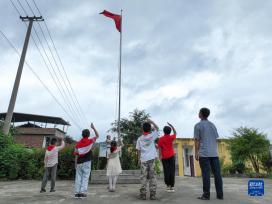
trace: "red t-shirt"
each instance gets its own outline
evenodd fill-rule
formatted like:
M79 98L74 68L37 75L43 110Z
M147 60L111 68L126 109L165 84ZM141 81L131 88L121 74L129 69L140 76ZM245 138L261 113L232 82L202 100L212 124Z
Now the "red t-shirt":
M176 139L176 135L175 134L173 135L165 135L160 138L158 142L158 146L161 151L161 155L162 159L167 159L173 157L175 154L173 145L173 141Z

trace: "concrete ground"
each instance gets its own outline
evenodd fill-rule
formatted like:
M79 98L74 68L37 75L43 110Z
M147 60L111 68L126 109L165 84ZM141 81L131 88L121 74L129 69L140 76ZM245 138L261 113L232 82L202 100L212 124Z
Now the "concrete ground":
M214 186L212 183L211 196L211 201L203 201L196 199L201 193L202 185L201 178L177 177L176 180L176 193L168 193L164 191L164 186L162 180L158 181L157 195L158 199L157 201L152 201L148 200L144 201L138 200L138 194L139 184L122 184L118 185L117 192L113 193L107 192L106 185L95 185L93 184L89 185L89 189L88 198L81 200L77 200L73 198L73 191L74 181L57 181L56 186L56 192L52 193L47 192L42 194L39 193L41 181L22 181L0 182L0 203L3 204L50 204L65 203L63 204L83 203L106 204L108 203L113 204L117 203L121 204L158 203L168 203L191 204L200 204L204 203L219 204L254 204L258 203L263 204L272 204L272 180L265 180L265 196L257 198L255 197L249 197L247 194L247 183L249 179L228 178L224 178L224 193L225 198L223 201L215 199L215 193Z

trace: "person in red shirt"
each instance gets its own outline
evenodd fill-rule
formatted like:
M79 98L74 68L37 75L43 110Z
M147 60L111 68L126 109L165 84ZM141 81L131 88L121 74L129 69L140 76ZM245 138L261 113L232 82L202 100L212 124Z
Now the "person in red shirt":
M169 125L163 128L164 135L159 139L158 144L159 151L160 155L160 158L162 162L164 171L164 180L167 187L166 190L168 192L175 192L174 188L175 180L175 154L173 144L173 142L176 138L176 131L174 127L170 123L166 123ZM173 135L170 135L172 130L173 130Z

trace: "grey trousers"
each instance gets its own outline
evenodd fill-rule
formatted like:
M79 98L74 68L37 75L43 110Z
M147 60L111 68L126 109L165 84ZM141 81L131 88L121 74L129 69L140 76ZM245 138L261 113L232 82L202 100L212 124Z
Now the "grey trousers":
M55 184L56 178L57 168L58 164L56 164L52 167L46 167L45 170L44 176L42 182L41 189L45 189L47 182L49 179L50 177L51 183L51 190L55 188Z

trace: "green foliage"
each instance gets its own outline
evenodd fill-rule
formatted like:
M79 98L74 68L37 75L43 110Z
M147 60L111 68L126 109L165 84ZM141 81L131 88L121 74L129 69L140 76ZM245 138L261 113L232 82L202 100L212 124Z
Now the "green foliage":
M265 134L258 132L258 130L253 128L241 127L240 127L233 132L233 136L229 141L229 147L233 163L239 165L240 170L243 171L243 169L241 163L245 164L245 162L250 162L256 173L260 173L259 172L261 165L261 160L265 157L263 156L268 154L269 148L269 140L267 139Z
M227 175L233 175L238 173L239 174L243 174L247 172L248 172L248 170L245 165L244 162L236 161L235 163L224 165L222 167L222 174L226 176Z
M136 145L127 145L122 148L121 165L123 169L129 170L133 170L138 169L141 167L138 165L138 161L137 152L135 146Z
M272 174L272 159L269 152L265 152L261 158L260 161L264 170L268 173L266 174L270 174L268 175Z
M157 175L160 175L161 173L161 163L159 159L156 159L155 162L155 171Z
M19 179L17 178L26 179L38 178L41 176L39 172L40 172L41 167L39 163L39 159L37 159L37 157L41 157L43 155L38 150L28 149L20 145L13 144L3 149L0 153L0 179Z
M13 139L11 134L5 135L0 129L0 149L3 149L9 146L9 145L13 144Z
M59 153L58 171L58 177L61 179L70 179L75 177L75 157L73 156L74 148L73 146L69 146L67 147L66 147L62 150Z
M120 125L121 135L123 139L124 147L123 146L122 151L121 164L123 169L131 170L135 169L139 169L137 152L135 147L136 143L137 140L140 135L142 135L142 125L146 120L150 118L150 116L145 110L141 110L135 109L134 111L129 113L129 118L122 118L120 122ZM116 121L112 123L112 128L109 130L114 133L117 133L118 121Z
M13 143L12 136L11 134L7 135L0 133L0 149L1 147L0 156L0 180L28 179L41 179L44 173L44 157L45 151L44 149L34 148L33 149L27 148L22 145L16 144ZM74 178L74 157L72 154L74 147L67 147L59 153L58 177L65 179Z
M120 122L120 127L121 135L123 139L124 144L135 144L137 140L137 139L142 133L142 125L150 116L149 114L144 111L146 110L138 110L136 109L132 112L130 112L128 120L127 118L122 118ZM113 126L109 131L117 133L118 121L116 121L112 123L112 127Z

